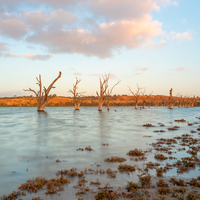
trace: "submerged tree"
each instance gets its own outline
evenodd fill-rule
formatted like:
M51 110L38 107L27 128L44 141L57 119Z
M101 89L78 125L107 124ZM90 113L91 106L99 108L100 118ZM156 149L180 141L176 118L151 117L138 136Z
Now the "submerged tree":
M103 79L99 78L100 80L100 90L99 94L98 92L96 92L98 99L98 110L101 111L102 111L102 107L106 99L106 93L108 88L108 84L109 76L110 74L106 75L102 78Z
M146 89L144 87L144 89L141 93L142 101L142 105L143 108L144 110L145 106L147 99L147 95L145 95Z
M133 95L135 99L135 109L139 108L138 107L138 103L140 95L140 90L143 88L139 88L138 83L137 85L137 89L135 93L133 92L132 91L130 87L128 85L129 90Z
M37 98L37 111L44 111L45 108L49 100L48 96L51 89L56 87L53 86L56 81L61 77L61 72L59 72L59 74L57 78L51 83L47 89L46 90L46 86L45 88L44 86L42 91L42 86L41 75L39 75L39 80L36 76L36 81L37 79L38 83L35 83L39 85L39 91L37 92L34 90L30 88L26 90L24 88L24 91L29 91L34 92Z
M172 92L173 89L171 88L169 91L170 96L169 97L169 107L167 108L172 109L173 109L173 105Z
M76 86L80 83L81 79L77 79L77 76L76 78L76 82L74 86L73 84L73 90L69 89L69 93L70 91L73 95L73 100L75 108L75 110L79 110L79 108L81 103L80 98L82 93L83 93L85 92L78 93L77 91L78 87Z
M107 102L106 107L107 105L107 110L109 110L109 106L110 100L112 93L113 90L115 86L119 84L121 81L119 81L110 89L111 90L107 89L106 94L106 98ZM108 84L108 80L107 83L105 84ZM107 87L108 89L108 86Z

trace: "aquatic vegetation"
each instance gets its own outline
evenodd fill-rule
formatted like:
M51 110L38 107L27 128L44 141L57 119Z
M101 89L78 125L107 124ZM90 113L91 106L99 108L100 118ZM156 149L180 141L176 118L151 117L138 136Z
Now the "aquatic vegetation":
M131 181L130 183L129 181L126 187L126 188L128 191L129 192L139 189L141 187L139 185L134 183Z
M114 171L109 168L109 169L106 170L106 173L110 176L108 177L115 178L116 177L117 171Z
M37 177L34 179L28 179L26 182L26 183L21 184L18 188L21 190L25 190L29 192L33 192L35 193L40 189L42 189L44 185L47 181L48 180L43 177Z
M146 154L141 151L137 149L133 150L131 150L125 155L134 156L142 156Z
M90 188L88 187L80 187L76 193L76 195L84 194L89 191L90 191Z
M171 191L169 187L159 187L158 189L158 193L162 195L169 194Z
M176 180L178 179L172 178L171 177L170 182L171 182L175 185L182 186L187 186L184 180L182 179Z
M200 199L200 196L197 192L197 194L194 192L191 192L187 193L187 197L186 195L187 200L195 200Z
M177 126L175 126L171 128L168 128L169 131L177 130L181 127Z
M97 177L96 182L91 181L90 184L99 185L101 184L98 178Z
M186 120L185 119L182 119L178 120L173 120L176 122L186 122Z
M169 187L169 185L162 179L161 179L157 182L156 183L158 187Z
M54 178L47 180L46 185L46 194L54 194L64 189L63 184L67 184L71 182L70 181L67 176L67 178L64 178L64 176L59 177L61 178Z
M161 167L159 168L157 168L156 171L158 177L161 176L163 176L163 173L167 172L166 171L166 169Z
M145 176L139 176L139 179L142 185L142 187L144 187L145 188L150 186L151 184L150 180L151 182L151 177L149 174Z
M199 183L198 179L192 178L189 183L191 185L196 187L200 187L200 181Z
M110 162L124 162L128 159L117 157L110 157L112 158L108 158L103 161Z
M161 166L160 165L159 163L155 163L150 162L146 163L147 168L153 169L157 167L157 166Z
M92 146L87 146L89 147L85 147L85 150L90 151L94 150L90 147Z
M129 171L127 172L132 172L136 170L134 166L125 164L123 165L124 164L120 164L118 167L118 169L121 171L119 172Z
M165 160L169 158L167 157L166 157L162 154L157 154L153 157L156 159L161 160Z
M154 125L147 123L142 125L145 127L156 127Z

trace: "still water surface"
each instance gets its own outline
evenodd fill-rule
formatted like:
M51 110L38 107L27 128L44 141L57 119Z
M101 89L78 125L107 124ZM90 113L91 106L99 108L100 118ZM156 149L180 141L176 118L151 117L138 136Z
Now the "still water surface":
M197 118L200 114L200 108L175 108L171 111L165 107L155 107L135 110L133 107L111 107L110 112L105 109L101 112L98 112L96 107L81 107L79 111L74 111L73 107L49 107L45 108L45 112L37 112L35 107L26 108L12 107L0 107L0 195L9 193L14 190L16 191L18 186L23 183L28 179L39 176L50 178L55 177L56 170L69 169L76 166L78 172L86 168L84 167L97 169L96 163L101 164L101 169L106 169L110 168L116 170L119 163L106 163L103 159L113 156L125 157L127 160L126 164L141 164L138 162L130 161L126 154L129 150L137 148L144 149L152 148L148 144L156 141L157 138L170 138L184 134L196 129L198 125L190 127L185 123L180 123L174 122L174 119L185 119L190 122L200 122ZM108 182L115 184L122 184L128 181L137 179L137 173L134 173L129 176L126 174L119 174L115 180L106 180L106 175L99 180L106 183ZM196 177L199 172L197 169L181 176L190 177ZM181 130L168 132L167 128L175 125L179 125ZM95 151L77 151L77 148L84 148L90 145ZM154 161L154 154L149 153L147 161ZM156 126L151 128L146 128L141 125L150 123ZM161 129L165 130L165 133L159 134L152 131ZM177 175L175 170L171 170L166 175ZM171 156L179 158L183 156L181 152ZM89 180L96 180L96 177L89 176ZM160 127L157 123L163 123L166 127ZM103 146L102 143L108 143L110 146ZM63 161L56 164L56 159ZM78 181L75 178L73 186ZM143 136L154 136L149 138ZM156 174L153 170L151 174ZM58 198L62 199L62 195Z

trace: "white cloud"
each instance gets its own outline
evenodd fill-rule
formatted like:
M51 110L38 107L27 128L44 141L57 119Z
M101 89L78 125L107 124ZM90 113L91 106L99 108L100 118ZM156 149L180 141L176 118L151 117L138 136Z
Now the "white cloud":
M6 45L5 47L5 44L0 42L0 52L3 51L7 51L9 49Z
M187 32L179 33L173 31L169 33L171 34L169 35L171 35L173 39L184 40L191 40L192 38L192 37L191 33Z

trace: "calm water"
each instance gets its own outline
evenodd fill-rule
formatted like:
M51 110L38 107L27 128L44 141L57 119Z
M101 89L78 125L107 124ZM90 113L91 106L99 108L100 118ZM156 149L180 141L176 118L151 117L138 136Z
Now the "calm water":
M41 176L48 178L55 177L56 170L69 169L76 167L78 171L84 170L85 167L97 169L96 163L101 164L101 169L108 169L109 167L116 170L119 163L108 163L104 162L105 157L118 156L127 158L127 164L136 164L140 165L140 162L130 161L126 153L130 150L136 148L146 149L151 148L148 144L156 141L157 138L169 138L190 132L190 130L195 130L199 125L188 126L187 123L180 123L174 122L174 119L185 119L190 122L200 122L195 117L200 116L200 108L175 108L171 110L162 107L141 109L136 110L132 107L111 107L110 112L105 109L101 112L97 112L97 107L81 107L79 111L74 111L74 108L68 107L47 107L44 112L37 112L35 108L8 108L0 107L0 195L9 193L14 190L16 191L18 186L30 178ZM129 180L137 180L137 173L135 172L129 176L126 174L118 174L115 181L106 178L107 174L100 178L101 182L117 184L122 184ZM197 176L199 172L197 168L189 173L181 175L186 177ZM175 125L179 125L181 130L168 132L167 128ZM84 148L90 145L95 151L77 151L76 148ZM148 128L141 126L146 123L152 123L156 127ZM167 131L161 135L152 131L162 129ZM149 153L148 161L154 161L154 154ZM89 175L85 178L89 180L96 180L96 176ZM166 175L177 175L175 170L171 170ZM171 156L179 158L183 156L181 152ZM72 182L71 187L76 184L76 177ZM159 127L158 123L163 123L166 127ZM103 146L102 143L108 143L110 146ZM63 161L56 164L56 159ZM150 138L144 136L149 135L154 136ZM67 187L65 191L69 190L70 186ZM62 194L58 198L63 199ZM71 190L74 194L76 189ZM156 172L152 170L152 175ZM41 195L46 192L41 191ZM29 197L23 197L24 200ZM197 133L195 137L199 137Z

